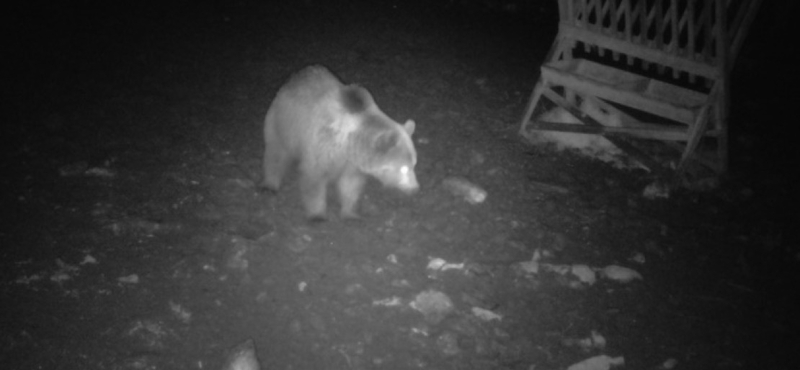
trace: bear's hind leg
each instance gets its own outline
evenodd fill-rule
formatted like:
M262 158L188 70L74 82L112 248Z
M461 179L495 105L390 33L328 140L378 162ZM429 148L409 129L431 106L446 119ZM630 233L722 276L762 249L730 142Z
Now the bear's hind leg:
M276 193L280 188L283 177L291 160L285 149L278 143L273 140L267 140L263 161L263 177L262 181L259 185L260 188L269 190Z
M355 209L366 179L362 174L354 171L345 171L340 177L337 183L341 208L340 217L354 219L359 217Z

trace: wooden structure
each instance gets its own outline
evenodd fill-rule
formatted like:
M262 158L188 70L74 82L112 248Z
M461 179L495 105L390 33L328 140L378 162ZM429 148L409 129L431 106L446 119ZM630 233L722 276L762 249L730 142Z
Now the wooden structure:
M627 147L620 136L659 140L676 149L677 169L680 174L688 163L699 163L719 174L726 172L728 152L727 137L728 133L727 120L729 92L729 73L751 22L760 4L759 0L559 0L560 21L558 34L541 68L541 74L531 96L522 120L520 134L528 138L537 130L578 132L602 134L623 149ZM534 113L543 102L542 96L576 116L584 125L571 125L535 121ZM613 126L587 114L585 101L618 118Z

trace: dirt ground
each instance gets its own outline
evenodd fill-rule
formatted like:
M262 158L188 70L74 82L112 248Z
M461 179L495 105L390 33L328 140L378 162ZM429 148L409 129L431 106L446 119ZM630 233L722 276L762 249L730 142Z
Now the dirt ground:
M782 67L763 69L765 57L756 46L747 46L735 73L732 120L732 173L718 189L703 194L677 190L665 199L644 199L642 189L654 179L644 171L620 171L598 161L525 145L517 134L520 116L557 27L555 1L502 9L402 2L302 2L290 7L240 1L213 5L57 6L18 10L4 27L13 64L7 85L14 99L4 125L0 303L0 364L7 369L219 369L231 347L251 338L263 369L563 369L591 357L625 358L621 369L790 369L800 342L796 310L798 247L788 230L797 220L786 172L795 171L781 162L791 147L778 130L760 124L780 121L787 100L751 93ZM420 193L409 197L370 181L360 204L361 221L342 220L334 212L328 221L314 225L305 221L294 176L280 194L259 193L262 118L277 88L292 72L311 64L324 64L345 80L368 87L385 113L400 122L415 118ZM448 178L464 178L486 190L486 201L472 205L442 185Z

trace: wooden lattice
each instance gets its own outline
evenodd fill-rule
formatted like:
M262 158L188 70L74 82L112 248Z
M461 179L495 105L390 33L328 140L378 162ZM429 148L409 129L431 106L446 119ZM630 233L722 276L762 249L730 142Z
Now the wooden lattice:
M682 171L690 161L700 163L720 174L727 170L727 120L729 89L728 75L752 20L760 4L760 0L559 0L559 32L541 68L541 76L534 89L523 117L520 132L525 138L537 130L601 133L624 148L631 148L616 137L623 136L660 140L679 150L678 170ZM584 125L569 125L531 120L544 97L575 115ZM588 101L621 118L613 126L590 117L579 102ZM702 139L712 150L698 151Z

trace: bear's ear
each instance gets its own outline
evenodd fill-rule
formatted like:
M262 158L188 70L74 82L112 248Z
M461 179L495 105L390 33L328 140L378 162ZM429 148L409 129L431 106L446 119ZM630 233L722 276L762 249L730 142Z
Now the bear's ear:
M398 137L397 132L385 132L380 134L375 137L373 142L373 146L377 153L385 154L389 152L393 148L397 145Z
M367 90L357 85L349 85L344 87L343 87L340 93L340 99L345 109L352 114L358 114L364 112L374 104L374 103L370 94Z
M410 119L406 121L406 122L403 126L405 130L408 134L409 136L413 135L413 133L415 129L415 121L414 121Z

